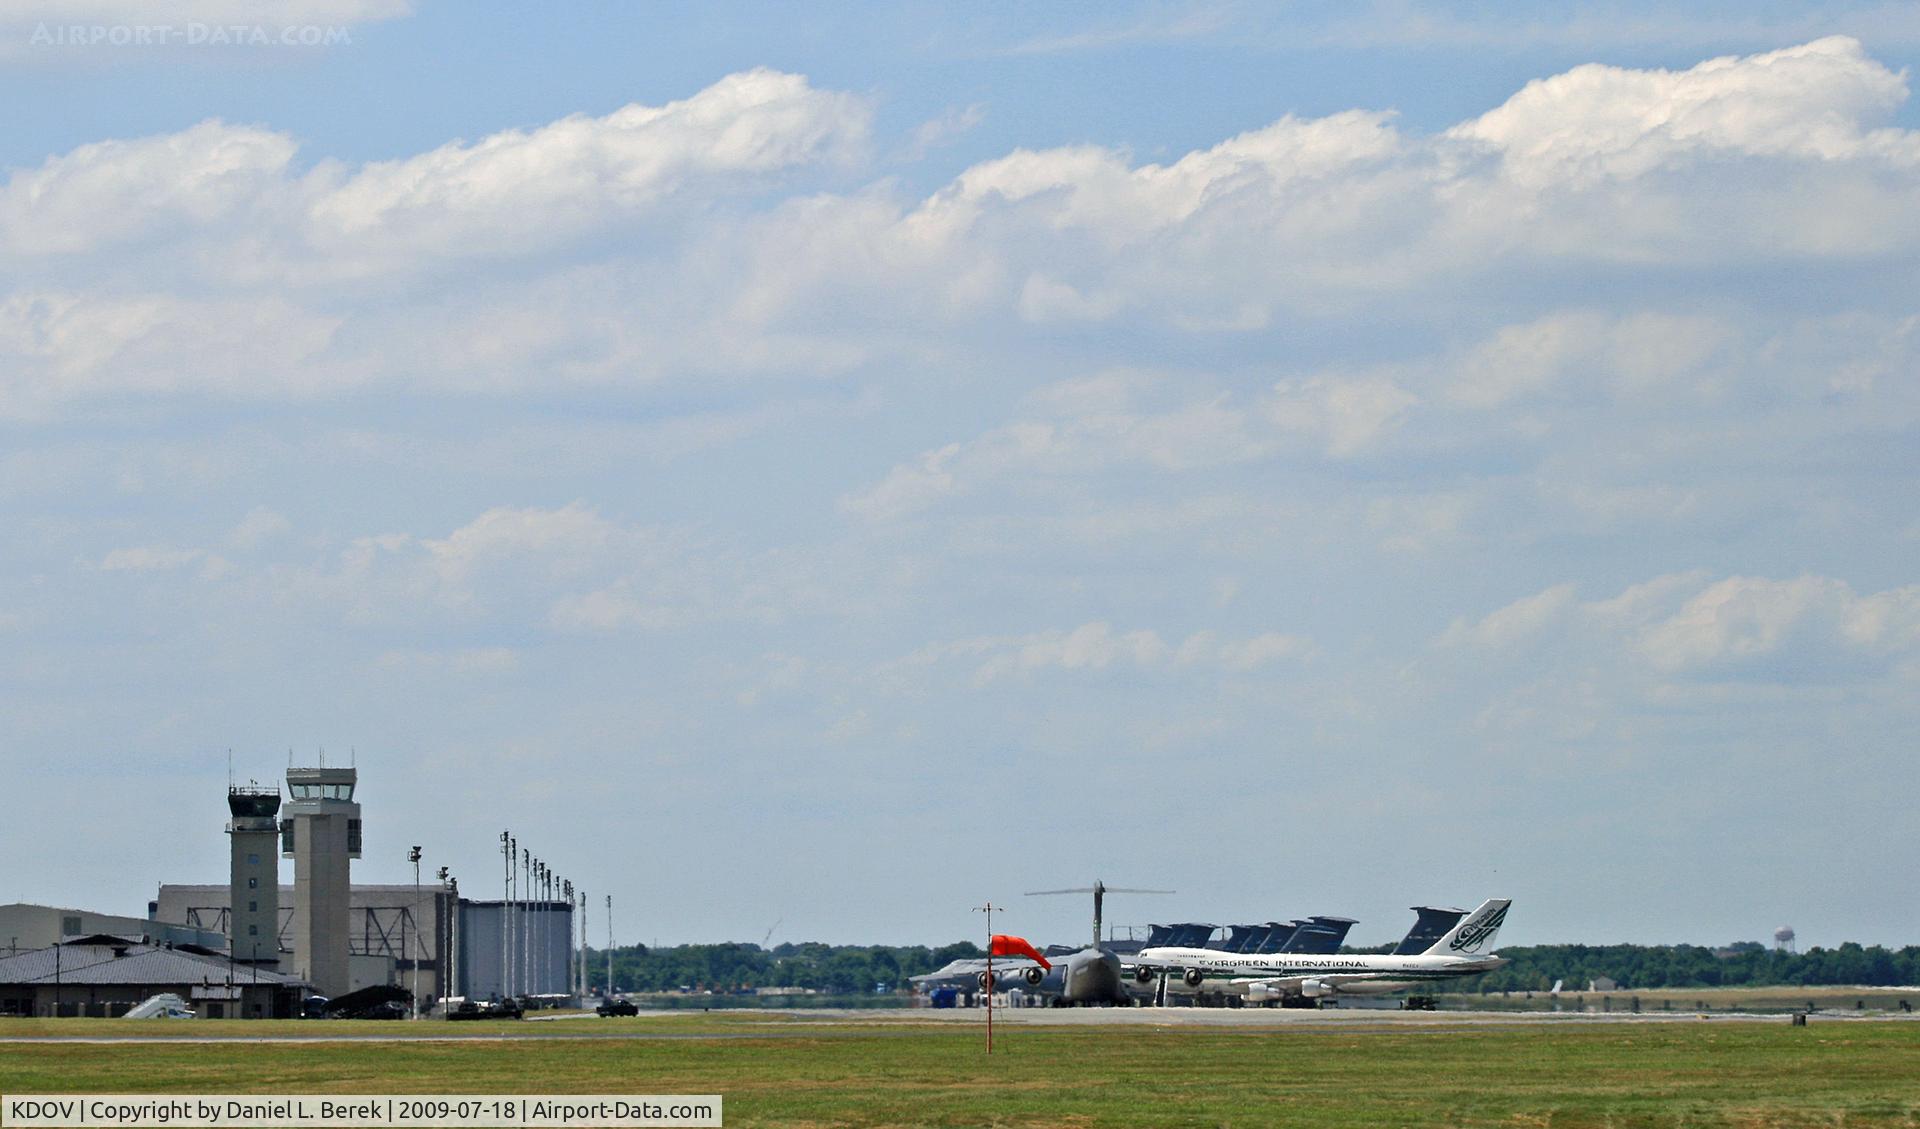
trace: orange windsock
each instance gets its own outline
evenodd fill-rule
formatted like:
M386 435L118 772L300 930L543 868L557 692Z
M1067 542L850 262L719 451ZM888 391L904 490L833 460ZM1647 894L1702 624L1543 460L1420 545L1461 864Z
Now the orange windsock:
M1041 968L1050 970L1051 963L1025 939L1017 936L996 934L991 937L990 954L994 956L1022 956L1030 958L1037 962Z

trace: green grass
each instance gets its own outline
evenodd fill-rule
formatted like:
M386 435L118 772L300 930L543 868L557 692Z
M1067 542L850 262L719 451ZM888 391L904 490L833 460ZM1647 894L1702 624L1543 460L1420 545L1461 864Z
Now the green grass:
M776 1017L703 1016L542 1024L541 1037L514 1041L284 1044L252 1043L244 1038L282 1025L207 1022L142 1025L140 1033L239 1034L233 1047L170 1043L114 1045L40 1043L0 1045L0 1092L373 1092L720 1093L729 1125L1265 1126L1270 1125L1636 1126L1920 1126L1920 1022L1830 1022L1795 1029L1783 1021L1418 1028L1390 1023L1317 1028L1019 1027L998 1031L994 1056L983 1055L979 1030L953 1024L796 1022ZM26 1021L0 1025L0 1036L33 1033L126 1034L124 1022ZM744 1036L739 1038L636 1040L606 1037L633 1031ZM328 1032L381 1034L427 1025L327 1025ZM313 1034L316 1024L292 1024L281 1033Z

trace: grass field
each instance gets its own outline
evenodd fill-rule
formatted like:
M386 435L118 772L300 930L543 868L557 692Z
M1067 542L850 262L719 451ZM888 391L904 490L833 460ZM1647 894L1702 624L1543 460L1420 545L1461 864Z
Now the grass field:
M531 1024L254 1024L212 1021L137 1026L137 1035L235 1036L231 1046L164 1039L151 1043L16 1042L0 1045L0 1092L722 1093L728 1125L1264 1126L1269 1125L1644 1126L1920 1126L1920 1021L1817 1021L1798 1029L1781 1020L1421 1026L1387 1019L1319 1027L1002 1026L990 1060L971 1024L715 1015ZM124 1021L0 1021L0 1037L124 1037ZM462 1041L270 1043L254 1035L313 1035L318 1028L330 1035L458 1034ZM505 1040L479 1038L503 1032L532 1036Z

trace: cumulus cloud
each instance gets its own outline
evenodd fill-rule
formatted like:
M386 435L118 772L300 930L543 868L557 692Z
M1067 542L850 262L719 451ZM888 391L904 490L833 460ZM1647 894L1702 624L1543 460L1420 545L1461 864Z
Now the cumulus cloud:
M413 269L422 262L552 249L592 230L603 230L680 193L710 194L797 166L851 159L864 144L871 111L854 95L816 90L801 76L760 69L728 76L689 98L659 106L632 104L599 118L575 115L529 131L506 130L471 143L453 142L413 157L350 168L328 160L303 173L293 165L297 144L284 134L210 120L173 135L90 144L12 174L0 199L0 247L17 256L75 255L137 241L196 239L211 246L196 251L217 277L307 279Z
M308 609L331 610L353 623L436 624L478 623L571 635L683 629L704 624L781 622L797 617L885 607L886 589L865 564L834 549L748 549L710 538L691 528L615 521L582 501L559 507L494 507L440 537L397 532L357 537L317 564L275 564L250 577L266 598Z
M1040 335L1116 323L1176 338L1256 335L1324 315L1414 318L1466 285L1519 285L1584 261L1702 269L1734 264L1907 255L1920 240L1920 140L1886 122L1907 94L1905 79L1844 38L1669 72L1588 66L1533 84L1490 112L1435 136L1408 136L1378 110L1282 119L1159 164L1095 145L1016 151L975 164L918 201L884 180L852 191L779 192L800 171L859 168L873 113L866 99L766 69L731 75L679 101L572 117L356 167L323 158L302 162L293 138L260 126L209 121L171 135L86 145L13 173L0 191L0 261L46 281L0 298L0 349L10 343L25 372L0 409L22 415L122 389L238 396L345 394L374 384L494 395L565 383L634 383L702 373L835 374L968 349L983 328ZM1588 369L1612 369L1614 388L1657 392L1679 372L1704 369L1725 342L1711 316L1651 308L1629 316L1592 309L1548 311L1509 326L1444 394L1458 405L1489 409L1555 396ZM1273 393L1268 420L1340 459L1368 453L1426 399L1428 389L1401 371L1304 374ZM1111 421L1169 465L1196 464L1192 441L1241 452L1272 443L1231 417L1247 405L1228 402L1181 419ZM205 345L202 326L258 323L267 361L242 368L232 336ZM913 509L944 472L907 469L874 509ZM1006 436L989 445L1071 445L1075 437ZM441 284L414 296L407 285L425 273Z
M853 95L814 90L803 76L760 69L728 76L690 98L658 107L630 105L600 118L573 116L532 131L505 131L471 144L453 143L409 159L368 165L316 192L307 212L312 239L319 250L370 256L395 264L421 254L462 256L544 248L594 230L683 190L715 191L731 178L759 176L818 161L849 159L864 142L870 111Z
M1048 670L1075 672L1100 671L1116 667L1133 670L1164 671L1190 667L1245 673L1273 662L1304 659L1314 651L1313 643L1303 636L1272 631L1245 638L1224 637L1211 629L1195 632L1177 644L1168 642L1159 632L1149 629L1118 631L1108 621L1094 621L1075 627L1015 635L976 636L929 646L887 666L888 671L957 662L972 665L971 682L976 687Z
M1920 651L1920 585L1862 594L1842 579L1809 575L1789 579L1737 576L1714 579L1703 572L1657 577L1606 599L1577 602L1573 584L1560 584L1497 610L1478 621L1458 620L1437 641L1443 647L1507 653L1543 640L1561 646L1574 664L1603 658L1662 677L1679 676L1709 680L1772 679L1791 669L1797 678L1859 677Z
M905 517L987 485L1037 476L1074 477L1130 465L1177 473L1252 462L1290 450L1321 451L1333 459L1356 456L1395 424L1416 397L1379 376L1329 377L1279 382L1271 391L1243 402L1224 394L1157 407L1142 402L1142 394L1174 386L1171 381L1146 374L1129 372L1059 383L1039 389L1028 399L1038 417L1013 422L965 442L949 444L892 468L880 482L844 497L842 509L877 522Z
M1905 78L1871 60L1855 38L1831 37L1795 47L1751 56L1713 58L1685 71L1635 70L1592 63L1528 85L1501 106L1449 132L1452 137L1482 144L1499 154L1505 174L1532 187L1584 188L1603 180L1629 180L1693 156L1726 154L1830 161L1865 156L1908 167L1920 161L1920 142L1904 131L1869 127L1888 118L1908 95Z

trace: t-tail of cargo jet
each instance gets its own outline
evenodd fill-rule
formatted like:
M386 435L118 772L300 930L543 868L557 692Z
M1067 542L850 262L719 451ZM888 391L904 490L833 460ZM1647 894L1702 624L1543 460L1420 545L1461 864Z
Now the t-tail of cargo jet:
M1176 976L1194 990L1212 981L1218 989L1243 994L1253 1003L1312 1004L1343 994L1363 995L1384 994L1489 971L1506 962L1493 954L1495 939L1510 906L1510 899L1491 899L1459 919L1421 951L1386 954L1227 953L1218 950L1167 947L1143 949L1135 958L1135 976L1144 983L1160 975ZM1458 911L1434 910L1441 915ZM1423 913L1422 922L1432 921Z

